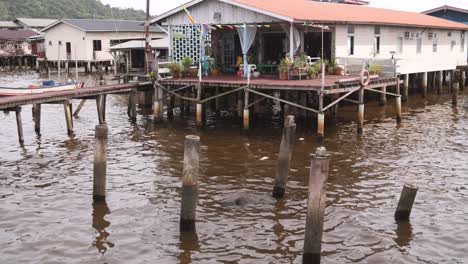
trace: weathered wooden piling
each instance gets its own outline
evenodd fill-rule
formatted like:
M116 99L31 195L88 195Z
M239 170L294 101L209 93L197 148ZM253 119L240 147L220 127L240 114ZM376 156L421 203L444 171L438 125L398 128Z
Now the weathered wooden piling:
M16 107L15 110L16 117L17 129L19 142L22 147L24 144L24 137L22 123L21 114L22 108L20 107Z
M79 113L84 105L86 101L86 99L82 99L79 104L74 113L73 114L74 117L78 117Z
M306 224L305 237L303 255L303 264L320 263L321 257L321 249L323 229L324 213L326 205L326 189L329 167L329 158L326 154L325 148L318 148L316 155L311 161L309 180L309 188L307 209Z
M364 117L364 111L365 107L364 102L364 88L361 88L359 91L359 98L358 113L357 132L358 134L362 134L363 133Z
M162 88L155 83L154 88L155 92L154 93L155 98L153 108L154 121L157 122L161 122L163 118L163 92Z
M443 87L443 71L439 71L438 73L437 80L437 93L440 94L442 93Z
M167 96L167 117L169 120L173 120L174 114L174 109L175 97L172 95L168 93Z
M402 119L402 114L401 103L401 99L403 98L399 97L396 97L396 101L395 99L396 105L396 117L397 123L401 123Z
M399 221L404 220L409 220L409 218L417 192L418 188L410 185L405 184L402 190L397 208L395 214L395 220Z
M67 131L68 135L71 136L73 135L73 127L72 110L71 101L69 100L65 100L63 104L64 105L65 119L66 119Z
M33 113L34 126L36 134L40 135L41 119L41 104L34 104L33 107L34 110Z
M203 104L199 102L201 100L202 96L202 88L201 84L198 84L197 87L197 99L198 101L196 105L196 116L197 126L201 127L203 124Z
M460 76L459 89L462 91L464 91L466 83L466 76L467 72L466 71L462 71L460 72Z
M97 111L99 124L103 124L105 123L104 116L104 110L105 112L104 103L104 95L98 95L96 99Z
M243 129L245 130L249 130L250 120L249 103L249 92L247 91L245 91L244 96L244 102L243 119Z
M425 98L427 96L428 80L428 72L424 72L423 74L421 86L422 92L422 96Z
M387 101L386 95L387 87L385 86L384 85L381 89L382 93L380 93L380 99L379 104L382 106L386 105Z
M452 104L453 106L457 106L458 104L459 86L460 80L460 72L461 71L458 70L454 71L454 73L452 95Z
M180 217L180 231L191 231L195 230L196 212L196 207L198 196L198 180L199 162L200 140L200 136L188 135L185 138L183 169L182 182L181 216Z
M290 168L290 163L292 152L294 146L295 138L296 125L294 121L294 116L291 115L286 118L281 141L280 148L277 165L276 173L276 177L272 194L273 198L280 199L284 197L287 180Z
M318 113L317 118L317 126L318 140L319 142L323 142L325 134L325 115L322 111L321 113Z
M405 74L404 77L403 95L402 99L404 100L402 101L406 101L408 100L409 88L409 74Z
M137 121L137 115L136 102L137 100L136 95L136 91L134 90L132 90L129 95L129 110L130 118L132 123L136 123Z
M94 163L93 186L93 200L105 200L106 194L106 183L107 161L107 149L108 129L106 124L100 124L95 127L95 148Z

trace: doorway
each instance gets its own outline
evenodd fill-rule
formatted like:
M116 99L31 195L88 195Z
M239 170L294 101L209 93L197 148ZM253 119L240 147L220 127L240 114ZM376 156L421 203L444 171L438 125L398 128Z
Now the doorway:
M308 56L313 57L321 57L322 41L322 36L321 32L309 32L304 34L304 51ZM332 58L332 32L324 32L324 37L323 41L324 45L324 58L330 61Z

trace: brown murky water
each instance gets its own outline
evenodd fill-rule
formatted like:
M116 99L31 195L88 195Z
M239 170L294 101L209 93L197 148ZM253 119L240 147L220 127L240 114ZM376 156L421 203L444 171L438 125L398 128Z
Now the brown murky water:
M14 114L0 113L0 263L301 263L304 234L308 176L310 155L317 146L314 132L299 126L286 198L280 202L270 199L281 132L271 121L254 122L254 129L247 134L241 132L240 122L227 118L217 119L210 117L207 128L200 132L195 129L193 118L177 118L172 122L154 126L151 116L140 116L136 125L131 125L126 115L126 101L124 96L109 96L107 120L109 128L108 185L107 204L92 202L93 139L97 116L94 103L88 102L74 123L76 136L72 138L67 137L62 105L43 105L42 134L39 138L34 133L30 106L23 109L25 148L20 148L17 140ZM403 124L396 126L392 100L385 108L371 102L366 108L365 135L356 136L356 108L349 106L342 107L336 122L327 124L325 145L333 154L329 179L323 250L323 263L468 263L468 224L467 204L468 200L468 110L460 106L457 110L451 107L449 94L438 96L431 93L425 101L415 94L404 107ZM180 237L178 225L180 206L180 190L184 137L187 133L201 135L200 195L197 210L197 236ZM411 183L419 187L410 223L397 225L392 218L403 183ZM238 194L248 197L246 205L236 205L233 201Z

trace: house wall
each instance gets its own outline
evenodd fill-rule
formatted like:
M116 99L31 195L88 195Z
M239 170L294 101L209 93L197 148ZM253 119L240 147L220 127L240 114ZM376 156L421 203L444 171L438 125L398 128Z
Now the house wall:
M267 23L280 21L278 19L241 8L215 0L209 0L193 6L188 9L194 19L199 23L224 24L258 23ZM188 18L187 14L183 11L170 16L166 20L167 24L172 25L184 25L191 24L191 22ZM214 14L217 12L221 14L221 19L215 19Z
M58 50L59 48L57 44L59 40L63 42L60 48L61 60L66 60L66 42L71 42L71 54L70 59L75 61L75 45L76 47L77 60L84 61L107 61L114 60L110 52L110 45L111 41L117 41L121 40L123 42L135 39L145 39L145 32L85 32L74 27L62 23L56 26L51 28L45 32L46 55L48 59L53 61L58 60ZM93 52L93 40L101 40L101 51ZM165 33L151 33L151 38L156 39L162 38L166 36ZM52 41L52 46L49 46L49 41Z
M457 65L466 64L468 39L468 32L465 32L465 41L463 49L460 48L462 30L429 29L391 26L381 26L380 43L380 53L375 57L378 59L391 59L390 51L397 51L398 47L398 38L403 36L403 51L394 55L398 60L398 67L397 71L401 74L422 72L429 71L437 71L451 69L455 69ZM355 42L354 55L348 55L348 25L337 25L335 35L335 52L336 58L360 58L371 59L373 56L374 44L374 26L366 25L355 25ZM415 36L413 39L405 39L405 31L414 32L420 32L422 40L421 52L417 54L417 41ZM433 52L433 41L427 37L429 32L437 33L437 52ZM456 43L452 51L451 47L452 40ZM447 36L450 31L452 36Z

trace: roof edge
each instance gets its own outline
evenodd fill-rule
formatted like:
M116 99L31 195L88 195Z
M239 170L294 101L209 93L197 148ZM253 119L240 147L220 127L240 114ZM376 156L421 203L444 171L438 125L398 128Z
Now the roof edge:
M468 14L468 9L465 9L451 6L447 5L444 5L442 6L425 11L424 11L420 13L427 14L428 14L444 10L449 10L456 11Z

